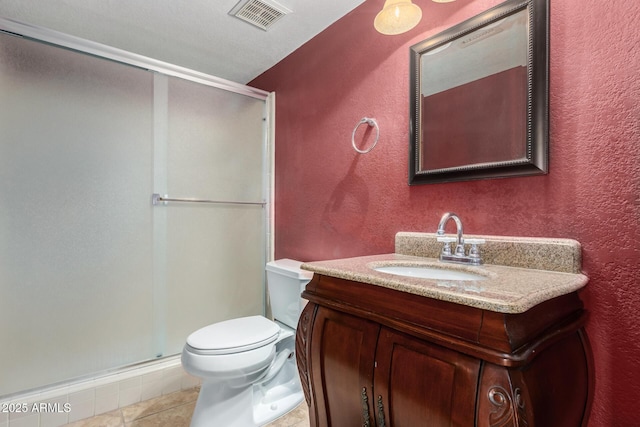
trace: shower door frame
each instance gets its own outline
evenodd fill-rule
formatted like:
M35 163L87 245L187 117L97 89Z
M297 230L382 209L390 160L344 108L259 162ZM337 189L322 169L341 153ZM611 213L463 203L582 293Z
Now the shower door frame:
M128 65L191 81L259 99L265 100L270 96L269 92L186 68L133 53L123 50L56 31L0 17L0 31L26 38L73 50L122 63Z

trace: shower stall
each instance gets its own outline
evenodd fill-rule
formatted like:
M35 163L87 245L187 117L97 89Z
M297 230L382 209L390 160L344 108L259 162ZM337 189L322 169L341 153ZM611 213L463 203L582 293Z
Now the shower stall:
M54 32L0 19L0 398L180 353L188 334L205 325L233 317L264 314L264 266L270 255L270 133L272 94Z

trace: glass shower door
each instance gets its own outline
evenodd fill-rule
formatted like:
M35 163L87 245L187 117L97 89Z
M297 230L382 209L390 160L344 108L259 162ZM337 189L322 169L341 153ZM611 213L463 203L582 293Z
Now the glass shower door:
M192 198L217 202L170 202L155 209L157 226L164 221L167 227L159 226L158 243L166 258L166 265L158 277L164 274L166 281L166 354L181 352L187 335L199 328L215 322L246 315L264 314L264 269L266 261L266 215L264 203L266 199L266 150L264 130L265 101L176 78L157 76L156 89L160 93L166 87L167 104L166 147L163 155L156 156L156 163L166 163L166 183L159 176L156 180L158 194L167 194L169 198ZM252 204L239 204L235 202L247 202Z
M153 358L152 291L153 235L149 191L152 185L153 151L153 79L149 72L91 56L0 33L0 229L0 396Z

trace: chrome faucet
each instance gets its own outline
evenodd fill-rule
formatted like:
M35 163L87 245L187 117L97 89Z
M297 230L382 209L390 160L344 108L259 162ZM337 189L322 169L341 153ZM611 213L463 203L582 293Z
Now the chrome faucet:
M482 263L479 250L478 245L485 243L484 239L467 239L467 243L472 244L468 254L466 254L465 247L465 240L463 234L463 227L462 222L458 216L454 213L448 212L443 215L439 223L438 228L436 233L438 242L444 243L440 256L440 260L446 262L452 262L465 264L478 265ZM445 237L445 227L449 220L453 220L456 224L457 230L457 238ZM455 252L452 253L450 244L456 242Z
M464 248L463 227L462 223L459 217L454 213L448 212L443 215L439 223L437 232L435 233L439 236L445 236L445 227L448 221L452 219L456 224L457 230L457 234L456 247L455 251L457 255L461 254L464 255ZM447 243L452 243L450 242L444 242Z

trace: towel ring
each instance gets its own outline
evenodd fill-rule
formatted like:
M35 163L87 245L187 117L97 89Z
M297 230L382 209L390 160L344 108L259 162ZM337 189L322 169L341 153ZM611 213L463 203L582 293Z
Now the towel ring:
M370 118L364 117L358 123L354 129L352 133L352 145L355 151L359 153L364 154L369 153L376 145L379 139L380 133L379 126L374 118ZM360 125L365 123L372 127L375 127L376 131L376 136L375 140L371 146L367 149L363 150L357 148L355 141L355 135L357 130Z

